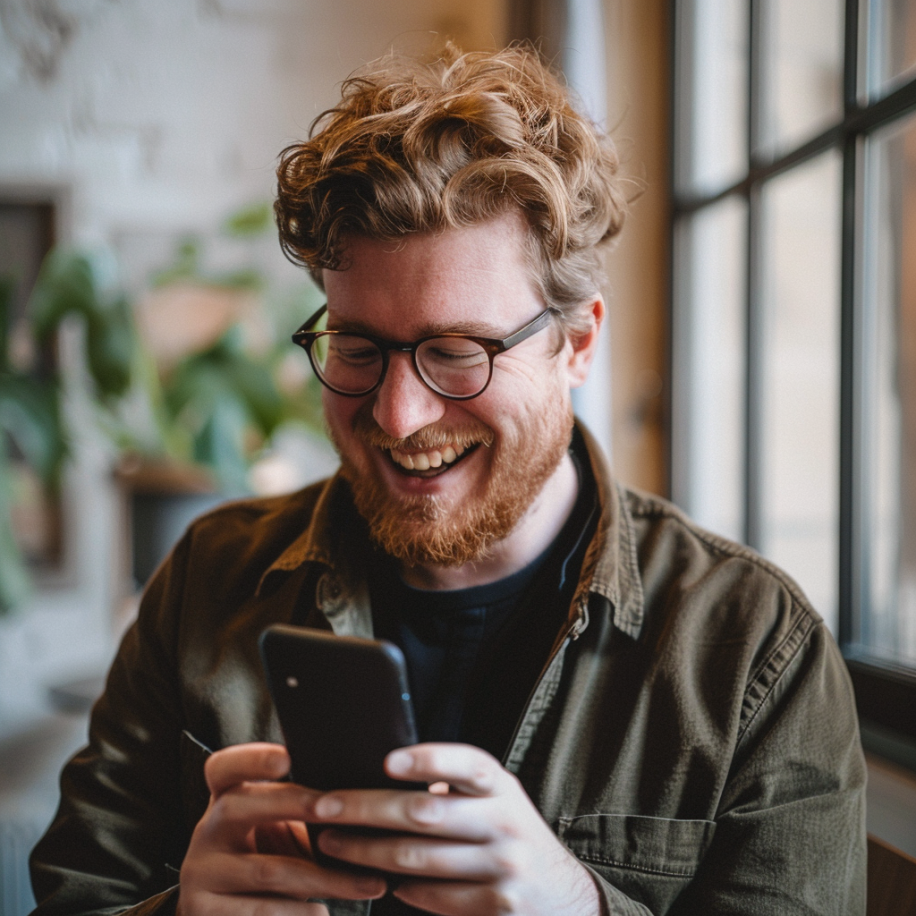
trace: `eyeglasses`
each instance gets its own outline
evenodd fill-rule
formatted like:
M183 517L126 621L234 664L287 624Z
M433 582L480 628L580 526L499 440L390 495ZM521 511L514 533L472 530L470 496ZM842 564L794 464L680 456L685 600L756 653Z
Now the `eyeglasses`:
M334 393L352 397L366 396L376 390L384 381L391 351L410 353L415 368L422 381L437 394L453 400L467 400L478 396L486 389L492 377L494 357L524 341L547 326L551 317L550 309L546 309L522 328L504 339L498 339L458 333L444 333L409 342L391 341L371 335L332 330L309 331L327 311L326 304L292 335L292 341L304 349L319 380Z

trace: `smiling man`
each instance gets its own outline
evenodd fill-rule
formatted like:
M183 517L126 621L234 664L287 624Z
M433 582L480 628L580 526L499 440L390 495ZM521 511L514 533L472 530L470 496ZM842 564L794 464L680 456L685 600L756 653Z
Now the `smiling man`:
M864 912L863 764L850 688L836 645L793 581L750 551L700 530L667 502L615 484L603 456L572 413L571 391L586 379L604 314L598 246L620 232L624 212L616 155L608 139L571 107L561 83L528 50L515 48L493 55L461 55L452 49L430 63L386 58L346 81L340 105L319 118L310 138L283 151L276 212L282 245L323 287L328 303L294 334L322 383L326 421L342 463L334 478L287 497L232 504L196 521L153 580L93 714L89 746L66 767L60 813L32 856L38 913L300 914L310 916L428 912L452 916L650 914L860 914ZM405 789L322 792L287 781L289 761L259 668L257 636L277 621L392 640L406 656L421 742L388 755L386 769ZM318 842L340 867L315 862L303 826L327 824Z
M520 214L515 209L477 225L409 236L398 245L357 236L347 243L348 269L325 273L330 328L340 331L365 328L370 315L372 332L384 339L403 337L414 340L463 332L500 339L529 328L534 332L492 358L492 378L487 351L475 340L439 336L419 346L415 362L406 354L389 356L387 366L378 358L367 368L378 389L365 397L346 397L332 391L325 395L326 422L342 459L342 472L353 490L355 505L385 553L401 562L404 580L425 588L453 588L493 581L520 570L554 540L574 504L578 481L568 452L572 427L570 388L583 382L604 308L599 297L582 309L591 309L592 323L586 333L558 344L558 332L531 275L525 256L526 227ZM334 366L335 350L332 345L324 372L326 383Z

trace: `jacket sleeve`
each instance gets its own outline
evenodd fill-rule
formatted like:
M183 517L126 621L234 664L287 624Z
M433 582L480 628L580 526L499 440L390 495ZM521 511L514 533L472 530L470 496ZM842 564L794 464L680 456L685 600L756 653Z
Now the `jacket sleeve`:
M636 901L610 883L591 867L587 863L583 863L592 876L598 889L601 908L601 916L654 916L653 912L646 906Z
M634 900L588 864L598 886L606 916L685 916L724 913L736 916L864 916L866 847L864 816L865 769L850 681L835 643L819 620L807 632L790 634L764 660L743 695L747 724L740 735L718 806L713 837L692 880L671 901L650 903L653 894ZM645 874L645 886L659 889L660 879Z
M177 639L174 623L182 596L187 547L182 541L148 587L137 621L124 637L108 677L106 688L91 715L88 746L74 756L62 773L60 806L48 830L32 852L30 864L38 916L129 912L136 915L174 911L176 894L167 890L177 882L177 871L188 837L181 801L179 749L182 725L180 691L175 654Z

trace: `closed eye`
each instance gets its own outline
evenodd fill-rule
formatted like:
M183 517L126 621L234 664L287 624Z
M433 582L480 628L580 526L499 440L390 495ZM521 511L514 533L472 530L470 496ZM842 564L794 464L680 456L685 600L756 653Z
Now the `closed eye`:
M424 362L454 368L473 367L487 361L487 354L478 344L468 341L450 341L445 338L430 342L422 349L422 357Z
M381 356L380 352L374 344L362 338L355 338L335 337L329 345L329 358L341 361L354 366L363 366L371 364L379 360Z

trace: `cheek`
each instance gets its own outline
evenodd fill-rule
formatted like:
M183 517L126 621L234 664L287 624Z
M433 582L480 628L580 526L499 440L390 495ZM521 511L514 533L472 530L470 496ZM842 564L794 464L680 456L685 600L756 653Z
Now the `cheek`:
M346 434L353 426L353 418L360 403L359 399L346 398L332 392L325 388L322 392L322 403L325 419L329 426L339 434Z
M526 426L534 416L547 420L546 414L563 410L563 405L569 398L569 385L556 360L546 360L536 365L520 363L499 379L500 384L493 384L478 400L482 402L488 397L487 403L481 403L480 419L495 429L521 424Z
M364 463L360 456L361 451L359 441L354 433L355 417L359 402L355 399L344 398L327 391L323 395L323 409L326 428L334 446L343 459L360 466Z
M463 402L455 401L449 403L449 410L441 425L447 428L476 427L498 434L512 410L512 400L491 385L483 394L471 400Z

